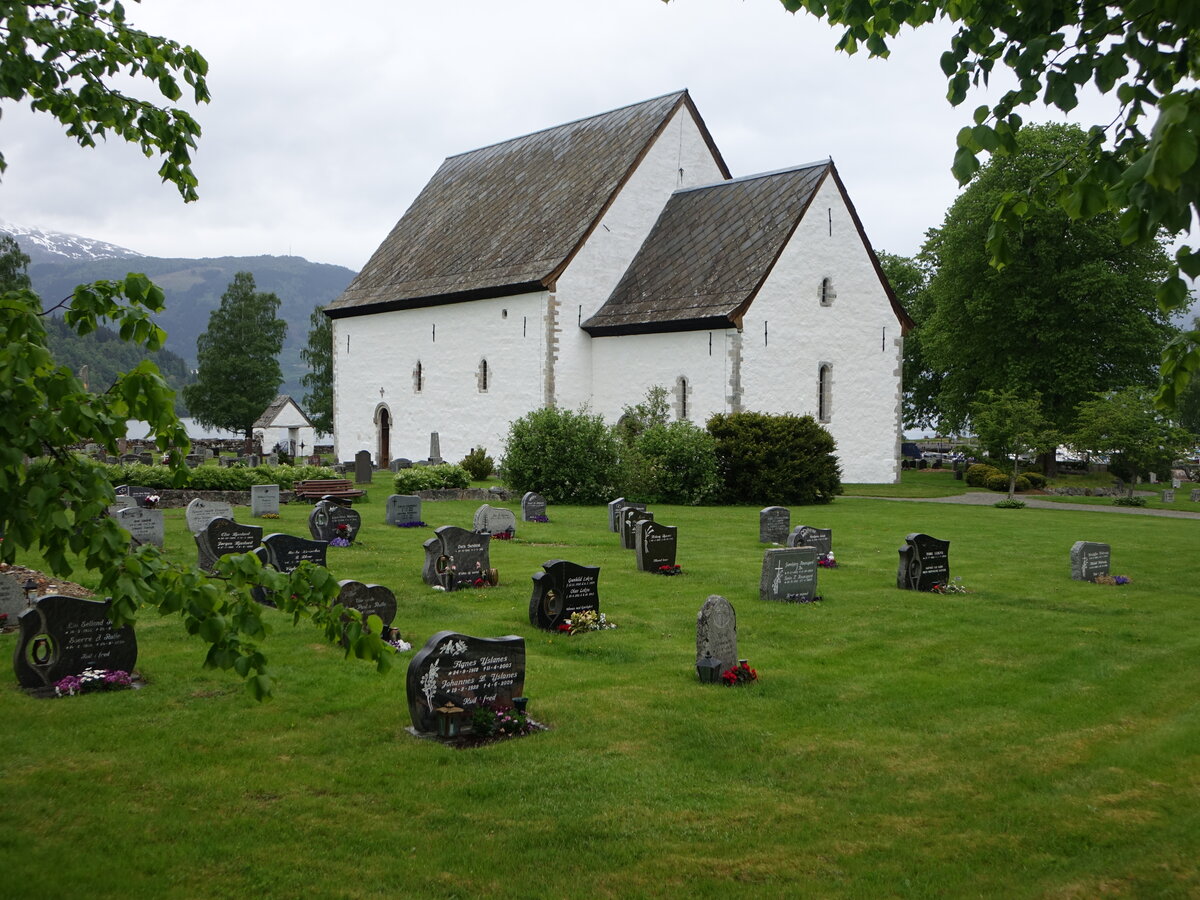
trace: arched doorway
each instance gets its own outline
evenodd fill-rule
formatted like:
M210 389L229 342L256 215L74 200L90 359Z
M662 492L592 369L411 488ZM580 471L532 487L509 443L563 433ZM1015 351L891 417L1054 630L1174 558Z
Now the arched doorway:
M391 418L389 410L386 406L381 406L377 411L376 417L378 434L376 463L379 468L385 468L389 466L391 461L390 448L390 440Z

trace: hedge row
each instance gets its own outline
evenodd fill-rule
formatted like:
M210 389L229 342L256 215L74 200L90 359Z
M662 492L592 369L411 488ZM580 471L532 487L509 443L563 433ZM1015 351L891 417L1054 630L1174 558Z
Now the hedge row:
M313 479L328 479L337 477L330 467L306 465L296 466L287 465L248 467L201 466L186 471L187 478L183 484L175 484L173 471L166 466L134 463L119 465L100 465L112 485L128 484L160 489L180 489L226 491L247 491L255 484L278 484L281 489L291 489L295 482Z

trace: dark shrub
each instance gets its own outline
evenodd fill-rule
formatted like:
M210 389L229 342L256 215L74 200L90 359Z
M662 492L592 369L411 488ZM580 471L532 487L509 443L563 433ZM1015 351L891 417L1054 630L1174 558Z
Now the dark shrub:
M977 463L967 468L964 478L968 485L974 487L986 487L988 479L994 475L1001 474L999 470L993 466L982 463Z
M620 474L619 442L600 416L588 413L586 409L576 412L543 407L510 423L505 452L500 469L501 479L516 492L537 491L553 503L594 504L607 502L615 497Z
M494 470L495 464L493 458L486 454L486 448L480 447L471 450L463 459L459 465L467 472L471 479L479 481L488 479Z
M716 415L708 421L708 429L714 438L724 501L734 503L792 504L828 503L841 491L840 470L835 452L836 445L831 435L810 416L776 415L748 412Z
M629 498L652 503L671 503L685 505L698 505L716 497L719 488L715 442L708 432L686 421L677 421L666 425L660 424L651 425L636 436L623 453L622 459L624 476L622 490Z

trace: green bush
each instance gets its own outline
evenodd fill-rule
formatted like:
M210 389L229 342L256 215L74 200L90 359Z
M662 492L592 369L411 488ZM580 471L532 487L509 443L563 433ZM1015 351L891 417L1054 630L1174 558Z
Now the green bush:
M179 489L225 491L247 491L255 484L277 484L283 489L291 489L296 481L312 479L327 479L336 477L331 468L319 466L260 466L252 469L243 466L225 467L206 465L187 470L185 480L180 484L173 483L173 475L168 467L158 465L129 464L123 465L102 466L112 485L128 484L160 489Z
M977 487L987 487L987 481L991 476L1001 474L1000 470L993 466L983 463L976 463L967 468L964 478L968 486Z
M1009 488L1010 475L1002 472L998 472L988 476L985 485L989 490L1000 492L1007 492ZM1028 491L1030 488L1030 482L1026 476L1022 474L1017 476L1015 480L1014 489L1019 492Z
M1029 471L1021 474L1028 481L1030 488L1039 490L1045 487L1047 480L1043 474L1037 472Z
M1126 495L1124 496L1119 496L1113 499L1112 505L1128 507L1145 507L1147 502L1145 497L1131 496Z
M1017 509L1026 507L1026 502L1016 499L1012 499L1005 498L991 505L997 508L1008 509Z
M677 421L672 423L651 425L636 436L623 453L623 476L622 492L631 498L650 503L669 503L685 505L699 505L712 499L718 494L719 484L715 442L708 432L687 421Z
M734 503L799 504L829 503L842 490L835 443L831 435L810 416L774 415L752 412L714 415L708 422L708 429L715 442L723 501Z
M500 474L505 483L515 492L538 491L551 503L576 504L606 503L616 496L620 477L620 446L614 432L599 415L591 415L585 408L577 412L543 407L510 423Z
M494 459L486 454L486 448L478 447L470 451L459 464L469 475L474 480L487 480L495 469Z
M460 489L469 487L470 477L464 468L455 464L443 464L432 466L417 466L397 472L394 478L394 488L396 493L411 494L421 490Z

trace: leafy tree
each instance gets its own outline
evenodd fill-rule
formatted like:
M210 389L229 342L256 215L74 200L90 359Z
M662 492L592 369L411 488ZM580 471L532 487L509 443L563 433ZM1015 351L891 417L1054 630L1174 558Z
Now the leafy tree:
M972 405L971 420L975 435L991 457L1011 459L1012 467L1008 482L1008 500L1013 498L1021 455L1033 451L1053 451L1057 444L1057 435L1042 414L1040 396L1035 393L1031 396L1008 392L997 393L989 390L984 392Z
M734 503L795 504L830 503L842 490L835 442L831 435L810 416L772 415L754 412L714 415L706 424L715 441L720 477L723 483L724 501Z
M0 387L6 402L0 422L0 561L12 563L20 553L38 550L53 574L66 577L79 562L97 575L99 593L112 597L110 616L116 625L130 624L143 605L181 616L186 629L209 645L204 665L237 671L257 698L269 696L272 686L266 659L257 644L268 633L261 606L251 599L252 586L273 590L281 607L294 618L314 621L331 641L342 638L344 616L350 616L347 653L374 660L382 671L390 665L392 652L374 632L365 634L359 614L335 603L339 586L327 570L306 563L289 575L263 569L253 554L225 556L211 577L190 566L172 563L156 548L144 545L130 552L127 533L105 513L114 496L103 467L70 450L79 443L96 442L114 456L129 417L149 422L160 450L187 448L187 436L172 409L172 395L153 363L145 359L99 391L89 391L69 369L56 363L48 349L46 317L61 307L64 323L81 336L94 332L102 321L113 323L121 337L152 352L161 349L165 335L151 318L163 309L163 292L139 274L78 287L53 310L46 310L23 278L25 262L5 243L0 258ZM51 113L66 125L68 134L86 147L111 132L165 158L159 173L188 200L196 198L189 154L200 129L187 113L124 94L119 88L148 81L170 101L181 96L176 75L192 86L196 101L207 101L205 60L195 51L130 27L117 0L48 0L38 3L0 3L0 99L30 99L35 110ZM181 482L186 468L178 452L172 466Z
M0 293L28 289L31 285L27 270L31 258L20 249L19 243L10 235L3 233L0 237Z
M952 205L941 228L932 230L923 251L935 268L918 332L924 362L937 376L936 409L944 423L961 428L969 417L972 402L983 390L1040 393L1045 417L1061 430L1070 426L1076 405L1096 391L1153 383L1155 366L1172 331L1154 301L1155 285L1166 269L1166 255L1156 243L1122 244L1120 222L1112 215L1100 214L1085 222L1072 221L1061 209L1029 211L1020 233L1020 251L1003 270L990 266L983 242L993 208L1004 194L1019 187L1055 160L1086 148L1087 136L1072 126L1051 125L1026 128L1019 134L1020 153L993 158Z
M595 504L613 499L620 479L620 444L612 428L605 424L602 417L591 413L585 408L576 412L550 407L535 410L510 423L500 474L503 481L516 492L538 491L550 502L564 504Z
M845 28L837 47L852 54L863 44L872 56L887 57L889 41L905 26L916 28L942 18L958 26L940 62L948 81L948 101L957 106L966 100L972 87L988 87L993 70L1006 66L1016 85L974 110L973 123L960 129L953 169L961 184L975 176L981 152L1001 158L1019 153L1020 110L1039 101L1068 112L1076 106L1080 88L1090 85L1104 94L1114 93L1120 109L1111 121L1093 124L1083 144L1056 158L996 199L986 239L994 262L1009 265L1022 255L1011 234L1022 217L1039 208L1055 204L1073 220L1115 215L1121 243L1155 244L1162 230L1175 235L1187 230L1200 209L1200 57L1194 50L1200 35L1200 3L1129 0L1089 3L1082 0L1010 0L1000 3L962 3L949 0L903 3L886 0L780 0L788 11L803 10ZM1178 335L1164 353L1158 402L1171 406L1193 372L1200 368L1200 329ZM1183 244L1158 291L1159 303L1169 311L1188 305L1187 285L1180 276L1200 277L1200 254Z
M715 440L707 431L687 421L676 421L664 424L656 423L641 431L622 452L622 461L625 474L622 491L631 498L652 503L669 503L687 505L700 505L715 498L720 488Z
M938 426L937 396L941 385L941 373L931 368L926 360L923 347L921 327L932 311L928 287L932 272L929 260L922 256L906 257L881 251L878 255L882 268L897 298L913 320L916 326L904 337L903 392L903 421L906 428L929 428Z
M185 401L193 416L202 424L246 434L247 449L252 441L254 423L276 396L283 376L277 359L287 333L287 323L276 317L281 302L275 293L257 292L252 273L239 271L222 296L220 305L211 313L208 328L197 341L197 382L184 388Z
M647 391L646 400L633 406L624 406L616 427L621 438L627 445L631 445L643 431L655 425L666 425L669 419L668 389L661 385L654 385Z
M332 350L332 320L325 316L322 307L318 307L310 314L307 346L301 349L301 357L310 369L301 377L301 383L307 390L304 398L309 417L318 433L333 434L333 373Z
M1172 424L1154 407L1148 392L1139 388L1128 388L1121 391L1102 394L1080 404L1075 430L1069 442L1077 451L1110 454L1109 470L1129 483L1129 497L1133 496L1135 479L1152 472L1164 477L1168 474L1171 464L1192 441L1186 430Z

